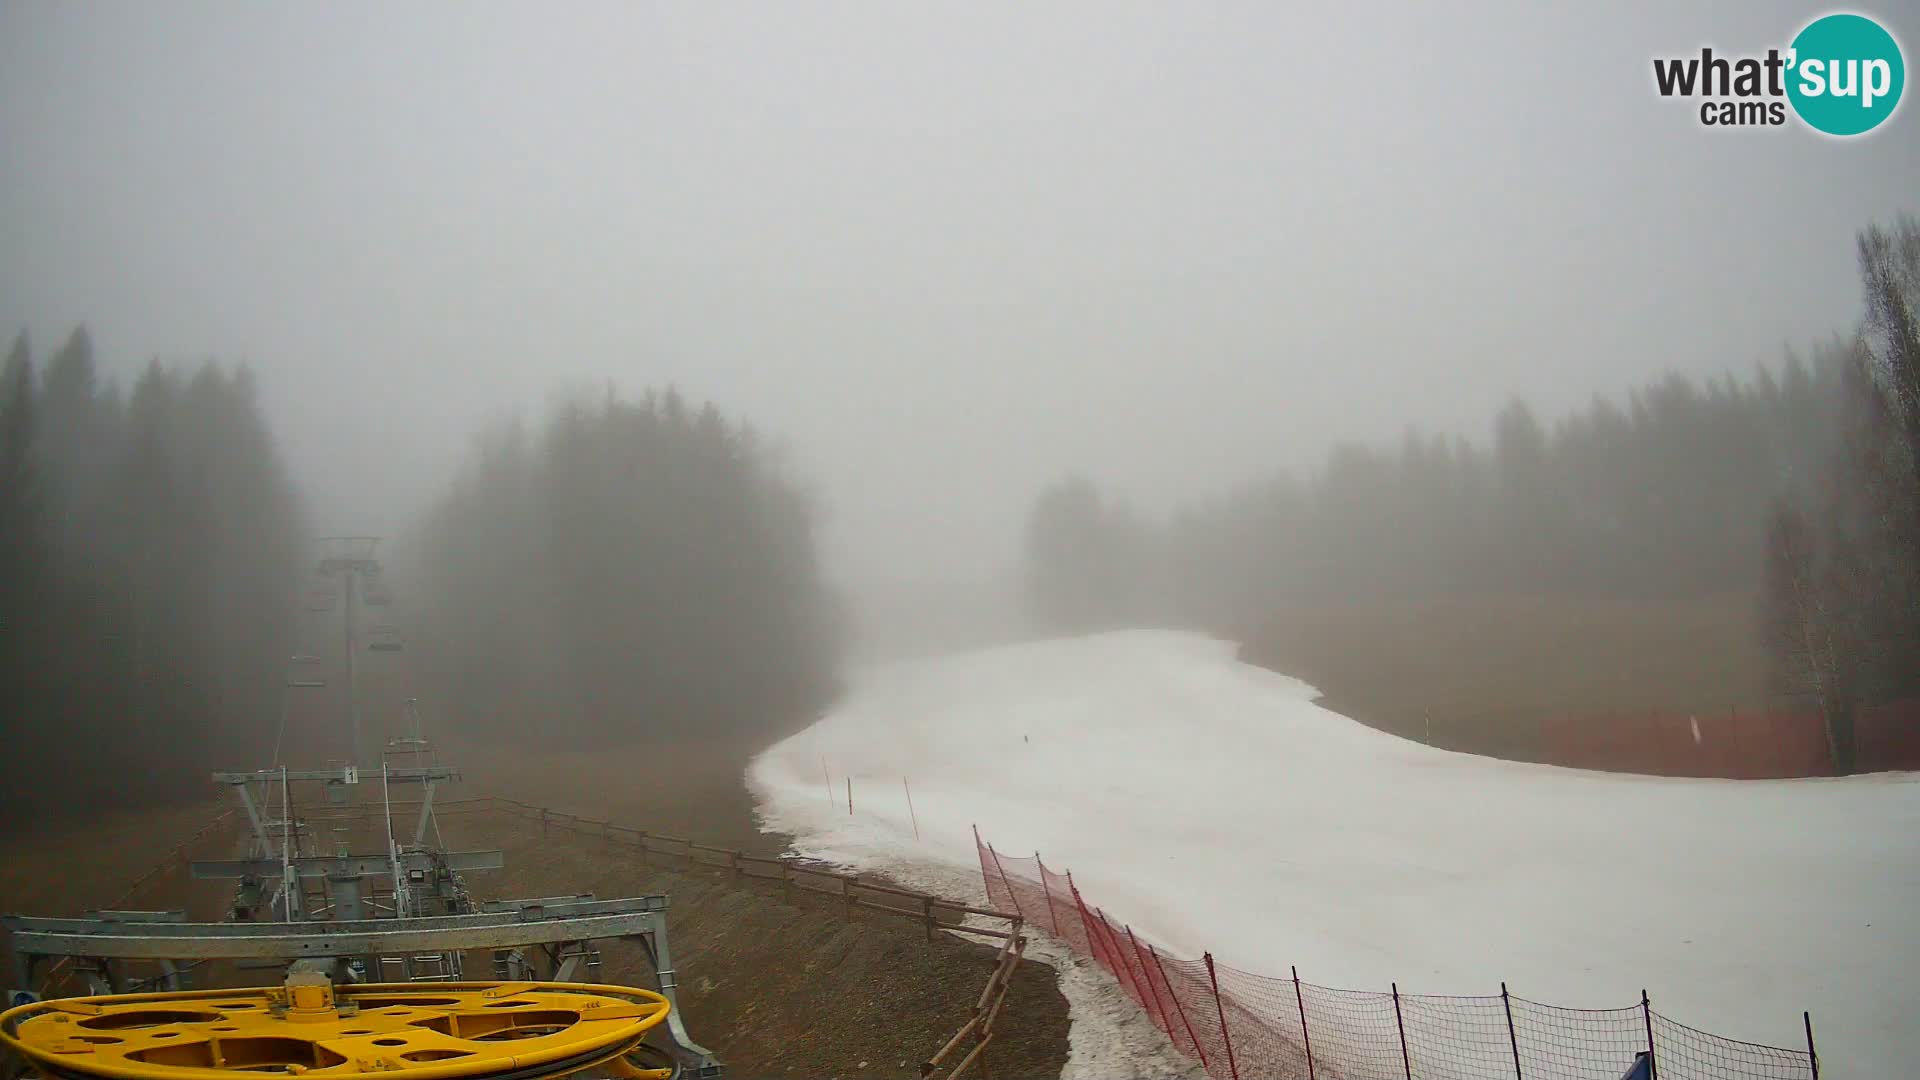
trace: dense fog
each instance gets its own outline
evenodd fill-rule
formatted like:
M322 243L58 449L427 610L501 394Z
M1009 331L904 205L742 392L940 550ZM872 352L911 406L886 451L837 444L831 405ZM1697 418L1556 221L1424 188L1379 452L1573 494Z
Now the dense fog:
M364 657L383 726L414 696L448 737L501 746L763 742L817 717L858 663L1027 636L1142 625L1195 627L1246 643L1249 659L1322 680L1335 698L1378 683L1470 713L1696 705L1817 709L1842 728L1855 708L1919 694L1920 231L1912 220L1912 106L1885 132L1843 143L1797 131L1710 133L1649 86L1647 58L1711 41L1768 43L1804 14L1787 3L1562 13L1519 3L1361 23L1312 12L1091 4L1034 10L572 6L7 5L0 19L0 331L10 343L0 401L0 689L8 743L5 806L194 794L207 768L344 756L343 725L346 658L404 638L405 658ZM392 606L348 616L340 582L316 575L323 536L376 535ZM1563 669L1502 675L1497 658L1564 633ZM1473 670L1471 685L1431 691L1446 669Z
M1029 603L1041 625L1060 632L1172 622L1206 628L1255 645L1332 606L1402 609L1521 596L1574 611L1632 600L1671 611L1727 594L1753 598L1752 636L1765 650L1765 678L1725 684L1721 701L1821 708L1843 732L1854 708L1920 694L1920 335L1920 222L1905 217L1889 229L1869 228L1858 236L1864 314L1860 323L1778 366L1701 382L1676 375L1548 422L1518 399L1496 414L1490 443L1410 430L1398 446L1340 445L1310 474L1261 477L1243 491L1154 520L1081 476L1061 480L1034 501L1027 530Z
M588 746L640 736L660 741L770 734L811 720L832 692L841 630L815 554L812 507L750 431L709 404L690 406L673 390L624 402L610 389L601 400L565 405L534 432L510 423L485 434L452 492L432 509L411 559L419 568L421 666L449 714L471 735L522 740L532 733L561 746Z

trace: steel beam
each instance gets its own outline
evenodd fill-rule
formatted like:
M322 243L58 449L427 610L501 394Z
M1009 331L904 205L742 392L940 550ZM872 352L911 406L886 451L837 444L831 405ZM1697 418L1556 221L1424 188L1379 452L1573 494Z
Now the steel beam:
M535 907L549 908L555 905L595 901L595 896L589 893L539 898L489 900L481 902L480 908L482 912L497 913Z
M370 876L391 877L396 861L376 856L309 856L289 861L301 878L352 876ZM501 850L450 851L440 856L418 852L399 855L398 861L402 870L429 872L441 864L456 872L504 868L504 854ZM237 879L243 878L280 879L284 865L274 858L218 861L196 861L191 864L192 877L201 880Z
M213 782L233 785L284 780L291 781L325 781L338 784L348 783L350 776L370 780L371 776L349 766L327 769L289 770L224 771L212 773ZM389 769L386 778L390 783L406 783L440 781L456 781L462 778L458 769L450 766L411 766Z
M658 933L663 927L663 914L658 908L628 912L555 918L526 918L522 912L429 918L266 924L107 924L89 920L32 920L9 916L0 919L10 932L12 950L22 956L81 956L99 959L226 959L350 957L541 945Z

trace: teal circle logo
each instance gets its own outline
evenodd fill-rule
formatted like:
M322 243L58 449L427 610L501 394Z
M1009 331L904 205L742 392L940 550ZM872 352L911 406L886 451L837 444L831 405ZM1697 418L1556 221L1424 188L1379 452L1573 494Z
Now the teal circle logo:
M1787 93L1795 112L1812 128L1833 136L1853 136L1869 132L1889 118L1898 106L1904 86L1904 61L1898 43L1889 32L1873 20L1857 14L1839 13L1824 16L1806 25L1792 41Z

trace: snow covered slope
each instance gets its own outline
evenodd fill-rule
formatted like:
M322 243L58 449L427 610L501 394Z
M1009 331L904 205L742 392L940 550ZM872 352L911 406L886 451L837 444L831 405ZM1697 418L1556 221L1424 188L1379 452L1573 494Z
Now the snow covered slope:
M749 771L767 826L792 833L805 854L937 881L977 867L969 825L1010 855L1042 852L1051 866L1071 869L1084 895L1139 931L1194 957L1206 948L1240 969L1301 976L1324 985L1421 993L1496 994L1501 980L1531 999L1580 1008L1634 1003L1644 985L1665 1014L1721 1035L1791 1047L1802 1044L1800 1010L1813 1010L1825 1077L1920 1075L1920 774L1885 774L1836 780L1728 781L1635 777L1511 763L1427 748L1377 732L1315 705L1311 686L1235 661L1232 643L1177 632L1135 631L1023 644L866 670L836 712L766 752ZM916 842L902 779L908 780L922 838Z

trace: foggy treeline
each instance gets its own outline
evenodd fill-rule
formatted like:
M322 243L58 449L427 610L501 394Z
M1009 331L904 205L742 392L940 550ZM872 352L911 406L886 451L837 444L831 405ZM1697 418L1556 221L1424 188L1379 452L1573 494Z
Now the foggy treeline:
M414 645L436 707L460 733L566 744L606 738L760 737L809 720L834 690L842 619L817 567L811 504L749 428L671 392L560 408L536 435L515 424L488 431L453 490L430 511L413 545L420 635ZM281 721L298 595L311 566L306 523L245 369L150 365L128 391L96 374L91 342L83 328L42 363L22 334L8 353L0 396L0 699L8 705L5 810L24 811L45 797L93 806L204 794L208 770L266 765Z
M1523 402L1512 402L1495 418L1491 443L1409 432L1397 447L1339 446L1308 476L1279 475L1161 522L1149 521L1081 477L1063 481L1042 494L1032 511L1028 539L1031 595L1039 616L1056 628L1110 625L1144 617L1175 617L1226 630L1251 628L1291 604L1348 599L1418 601L1435 596L1495 591L1675 595L1754 587L1760 576L1762 527L1774 502L1796 479L1813 486L1834 441L1843 353L1821 348L1808 363L1794 358L1779 372L1700 383L1675 375L1548 424Z
M0 811L52 793L77 806L204 792L210 767L253 765L270 744L290 630L289 613L306 527L255 397L247 369L150 365L128 391L96 374L91 338L82 327L48 358L37 360L24 333L10 347L0 392L0 701L6 704L6 791Z
M533 734L559 744L760 735L810 720L834 689L839 620L817 565L809 503L751 431L708 404L695 410L672 390L628 402L614 398L562 407L534 434L515 422L487 432L451 493L434 509L417 546L427 620L419 642L429 677L464 731L522 740Z
M1831 482L1817 491L1791 491L1775 507L1767 529L1765 601L1761 623L1773 662L1770 674L1775 690L1813 702L1826 715L1831 755L1840 772L1851 771L1855 758L1854 717L1859 706L1920 694L1920 221L1907 216L1889 230L1869 228L1858 240L1867 315L1859 333L1845 347L1841 363L1840 432L1830 465Z
M1043 491L1030 511L1026 541L1027 593L1036 617L1056 631L1173 620L1248 640L1298 608L1330 604L1414 605L1447 597L1558 596L1575 605L1596 598L1636 597L1665 602L1737 592L1749 595L1772 656L1774 693L1824 705L1842 698L1920 692L1920 597L1915 578L1920 406L1916 385L1915 311L1920 311L1920 228L1907 218L1890 232L1872 228L1859 237L1870 318L1859 331L1745 376L1696 381L1675 374L1549 422L1518 400L1496 415L1489 442L1409 432L1397 447L1340 445L1309 475L1274 474L1233 494L1154 521L1083 477L1068 478Z

